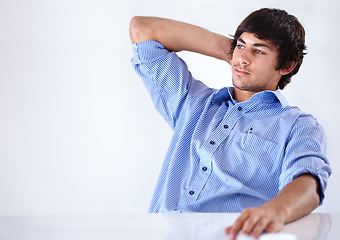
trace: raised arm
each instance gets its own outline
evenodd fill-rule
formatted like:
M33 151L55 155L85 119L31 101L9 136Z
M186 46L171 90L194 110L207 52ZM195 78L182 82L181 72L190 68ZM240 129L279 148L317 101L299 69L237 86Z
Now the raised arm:
M222 35L217 34L197 26L174 20L154 17L146 17L136 16L131 19L130 26L130 35L132 43L136 43L149 40L155 40L163 44L168 50L177 51L185 50L199 53L219 59L226 61L230 63L231 59L231 55L229 52L229 46L232 40Z

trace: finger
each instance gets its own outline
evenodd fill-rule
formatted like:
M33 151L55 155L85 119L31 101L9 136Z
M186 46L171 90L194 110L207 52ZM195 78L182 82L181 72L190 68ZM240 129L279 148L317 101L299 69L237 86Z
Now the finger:
M232 226L225 228L224 232L228 235L228 240L235 240L236 238L237 233L234 233L232 230Z
M261 218L254 226L252 230L249 234L250 234L256 238L258 238L263 232L267 227L269 225L269 221L267 219L263 218Z
M244 233L250 235L253 231L253 230L260 220L261 219L259 215L251 215L251 216L247 218L243 225L242 230Z
M227 234L229 234L231 229L231 226L226 228L225 227L224 232Z
M236 239L235 238L238 233L243 227L244 223L247 219L249 215L248 212L249 211L244 210L238 218L234 223L234 224L226 229L226 230L230 236L231 234L232 239Z

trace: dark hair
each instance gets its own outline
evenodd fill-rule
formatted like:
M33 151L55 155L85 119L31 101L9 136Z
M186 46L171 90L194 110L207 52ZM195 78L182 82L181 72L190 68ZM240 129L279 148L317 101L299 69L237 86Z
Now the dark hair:
M302 63L306 48L305 43L305 31L303 27L296 17L290 15L284 10L264 8L252 13L241 22L236 31L230 49L232 54L237 44L237 41L243 32L253 33L257 38L271 41L278 50L279 53L278 58L278 64L275 70L288 69L294 61L297 63L296 67L288 74L282 76L278 84L277 88L282 89L290 82L293 75L297 73Z

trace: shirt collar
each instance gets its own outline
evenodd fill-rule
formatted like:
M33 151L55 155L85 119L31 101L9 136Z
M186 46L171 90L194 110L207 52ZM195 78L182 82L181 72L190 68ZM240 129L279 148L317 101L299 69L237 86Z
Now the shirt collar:
M268 99L269 98L273 100L277 100L281 103L282 107L287 107L288 103L286 99L281 92L277 91L265 91L254 94L249 101L263 100L264 98ZM213 98L211 102L214 104L215 103L221 103L225 101L231 100L232 102L237 103L233 98L234 91L234 87L224 87L217 91Z
M215 95L213 97L211 102L212 104L217 103L221 103L225 101L232 100L233 102L233 97L232 99L233 93L233 87L224 87L217 91Z
M267 91L273 93L279 101L281 103L282 107L284 107L288 106L288 102L281 92L279 91Z

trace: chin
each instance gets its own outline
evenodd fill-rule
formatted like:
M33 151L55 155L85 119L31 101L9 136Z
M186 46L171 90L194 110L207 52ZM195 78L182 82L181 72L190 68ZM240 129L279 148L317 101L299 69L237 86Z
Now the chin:
M244 90L245 87L246 89L246 87L243 81L239 79L238 80L236 76L236 81L234 76L233 75L232 79L232 83L234 87L239 89Z

